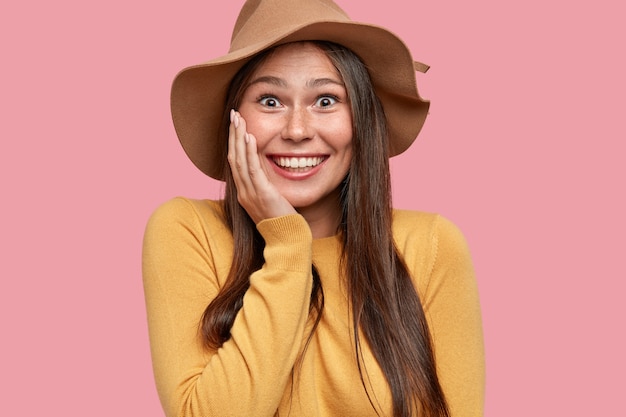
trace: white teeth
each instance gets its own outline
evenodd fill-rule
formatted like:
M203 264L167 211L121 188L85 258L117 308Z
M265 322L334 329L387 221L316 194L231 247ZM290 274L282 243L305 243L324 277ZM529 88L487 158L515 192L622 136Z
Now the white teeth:
M274 158L274 162L278 165L282 167L289 168L300 168L313 167L318 165L325 159L322 157L299 157L301 158L294 157L288 158L282 157Z

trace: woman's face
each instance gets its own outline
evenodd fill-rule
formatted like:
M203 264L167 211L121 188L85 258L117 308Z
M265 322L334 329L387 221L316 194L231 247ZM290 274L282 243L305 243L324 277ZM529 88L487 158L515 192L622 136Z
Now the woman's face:
M279 47L267 58L253 74L249 85L244 93L238 110L247 123L247 130L256 137L259 157L269 179L284 197L307 218L307 213L322 218L339 210L339 186L349 170L352 156L352 121L350 104L342 78L324 52L310 43L295 43Z

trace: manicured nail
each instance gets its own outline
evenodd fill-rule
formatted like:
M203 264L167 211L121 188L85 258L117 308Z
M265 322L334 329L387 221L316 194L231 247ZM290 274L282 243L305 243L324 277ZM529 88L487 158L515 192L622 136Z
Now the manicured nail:
M234 109L231 109L230 112L230 122L232 123L234 121L234 117L235 113Z
M244 135L244 139L246 144L249 143L250 140L249 135L247 132Z
M234 124L237 129L239 126L239 116L236 114L235 113L234 120Z

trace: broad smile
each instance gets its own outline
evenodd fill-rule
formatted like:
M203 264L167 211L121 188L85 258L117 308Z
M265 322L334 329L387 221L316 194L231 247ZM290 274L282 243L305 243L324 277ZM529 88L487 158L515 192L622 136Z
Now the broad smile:
M289 180L294 180L298 181L310 178L319 172L329 159L329 155L322 155L319 154L315 155L268 155L267 159L272 162L271 166L278 175Z
M271 159L276 165L284 169L296 172L304 172L313 168L321 164L327 157L325 156L302 156L298 157L294 156L272 156Z

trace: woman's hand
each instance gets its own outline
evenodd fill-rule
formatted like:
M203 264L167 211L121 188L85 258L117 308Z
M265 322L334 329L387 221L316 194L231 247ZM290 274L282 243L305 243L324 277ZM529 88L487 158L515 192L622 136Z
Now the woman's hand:
M278 191L270 182L266 173L263 168L257 151L256 138L250 133L246 131L246 123L242 116L235 110L231 110L230 116L228 160L237 190L238 201L256 224L265 219L297 213L293 207Z

